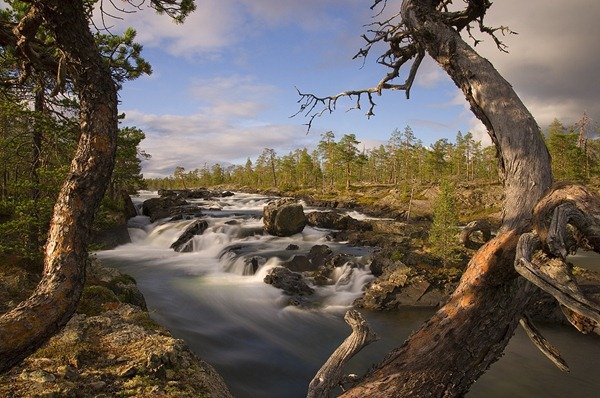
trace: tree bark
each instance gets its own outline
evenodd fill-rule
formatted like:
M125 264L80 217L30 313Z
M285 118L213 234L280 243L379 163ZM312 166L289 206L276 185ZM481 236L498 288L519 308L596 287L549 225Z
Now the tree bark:
M9 369L38 348L70 319L75 309L83 287L87 257L87 244L92 220L110 178L114 162L117 126L117 104L116 89L107 66L102 61L89 28L82 0L48 0L30 2L42 16L44 25L55 38L57 45L63 52L80 101L80 119L81 133L77 149L68 175L62 187L55 207L45 250L43 278L31 297L0 318L0 372Z
M451 397L464 395L473 383L494 362L499 358L511 337L529 300L523 283L519 283L513 264L518 236L531 227L532 209L552 181L549 156L538 125L511 87L487 60L476 53L455 30L441 21L432 1L403 0L402 16L413 37L446 72L463 92L475 115L484 123L498 151L500 167L504 175L505 196L502 226L496 238L485 244L472 258L456 290L445 305L401 346L390 353L386 359L357 386L346 393L343 397Z

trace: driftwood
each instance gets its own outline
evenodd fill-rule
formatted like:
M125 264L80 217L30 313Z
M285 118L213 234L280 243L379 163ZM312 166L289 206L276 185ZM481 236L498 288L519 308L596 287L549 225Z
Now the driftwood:
M532 233L524 234L520 237L515 262L515 268L520 275L554 297L561 305L568 320L581 332L588 333L600 326L600 305L586 297L579 287L572 273L572 266L565 261L566 255L582 246L600 253L600 199L585 187L562 183L557 185L546 195L542 198L534 210L534 224L537 235ZM551 258L544 254L533 253L540 247L545 247L550 254L557 257ZM577 230L573 235L569 233L569 225ZM567 244L570 240L575 243Z
M542 335L527 316L520 319L520 324L528 336L538 349L556 366L563 372L570 372L569 368L565 360L561 356L559 351L550 343Z
M488 221L484 220L476 220L469 223L465 226L461 232L460 236L460 240L461 244L468 248L476 249L491 239L491 226ZM472 235L477 232L481 232L481 242L475 242L471 240Z
M352 329L351 335L345 339L343 343L337 348L311 381L308 389L307 398L324 398L328 397L329 391L343 381L342 371L346 363L357 353L364 347L378 339L377 335L373 332L369 325L357 310L349 310L345 315L344 320L349 324Z

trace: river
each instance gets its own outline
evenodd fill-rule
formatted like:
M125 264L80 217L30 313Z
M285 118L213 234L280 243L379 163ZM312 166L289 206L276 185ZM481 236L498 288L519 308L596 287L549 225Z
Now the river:
M308 227L300 234L287 238L278 238L257 233L263 224L260 219L263 206L270 197L238 193L232 197L216 199L210 203L195 201L213 209L204 213L209 226L202 235L194 237L194 252L178 254L168 247L192 220L150 223L147 217L139 216L130 220L132 243L96 254L103 262L135 277L148 305L152 317L171 331L173 335L186 341L193 351L217 368L237 398L292 398L305 396L308 383L330 354L350 332L342 316L372 277L367 270L343 267L339 271L334 285L315 288L320 308L308 310L286 305L287 299L279 290L262 282L266 272L294 253L284 249L291 243L299 246L298 252L307 252L314 244L327 244L334 250L355 256L358 263L366 263L370 249L352 247L327 240L328 231ZM501 359L474 385L467 397L600 397L600 337L579 335L572 327L539 325L547 338L560 349L571 368L571 374L562 374L543 357L519 329ZM404 339L432 314L431 310L407 309L392 313L362 312L381 339L367 347L350 362L348 372L362 373ZM246 259L255 256L265 259L255 275L250 276ZM133 200L139 205L155 193L143 192ZM594 267L600 263L583 256Z

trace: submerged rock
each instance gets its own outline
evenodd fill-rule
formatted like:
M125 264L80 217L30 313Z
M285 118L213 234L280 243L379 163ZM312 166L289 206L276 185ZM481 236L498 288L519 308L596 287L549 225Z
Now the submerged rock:
M172 243L170 247L178 252L191 252L193 248L192 242L192 238L196 235L201 235L208 228L208 224L206 220L196 220L188 226L175 242Z
M306 225L307 221L301 204L296 203L294 199L285 198L270 202L264 207L263 213L264 227L267 232L272 235L284 237L293 235L302 231Z

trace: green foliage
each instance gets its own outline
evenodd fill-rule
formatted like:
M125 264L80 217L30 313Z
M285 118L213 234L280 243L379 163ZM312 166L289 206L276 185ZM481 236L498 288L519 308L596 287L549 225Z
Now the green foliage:
M566 129L558 119L555 119L549 127L547 131L547 143L548 149L552 158L552 168L553 174L556 180L567 180L579 182L586 182L585 163L586 165L584 150L578 146L579 134L571 129Z
M433 223L430 232L429 241L432 254L440 258L446 266L460 261L459 250L459 245L457 237L457 231L458 221L454 186L446 180L442 180L440 187L440 192L438 198L434 201L433 216Z

